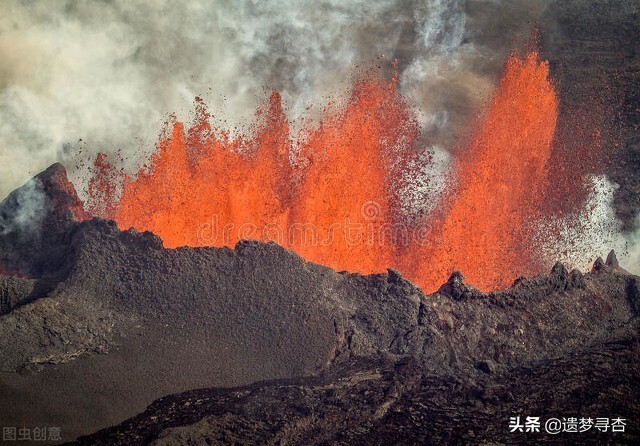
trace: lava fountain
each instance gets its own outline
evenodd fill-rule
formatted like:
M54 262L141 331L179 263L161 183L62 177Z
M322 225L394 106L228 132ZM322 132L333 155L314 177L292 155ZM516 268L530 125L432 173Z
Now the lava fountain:
M291 130L278 93L274 92L258 111L252 135L232 136L227 130L214 128L204 102L196 99L196 118L189 128L178 122L168 122L152 158L133 178L118 172L102 154L96 159L94 175L89 184L88 210L95 215L114 219L121 229L150 230L161 237L166 247L191 246L232 246L241 238L275 241L299 253L307 260L360 273L381 272L393 266L427 291L433 291L456 268L482 290L507 286L519 275L537 273L536 252L527 223L538 217L557 118L557 97L549 78L549 67L533 51L520 58L514 54L507 59L503 76L484 115L478 120L476 134L454 166L452 187L441 199L440 210L420 220L403 207L401 190L420 162L418 155L419 128L412 109L398 91L397 78L386 81L364 78L356 82L346 105L329 104L319 122L312 123L295 133Z
M539 260L529 223L539 218L546 178L546 168L551 152L558 114L558 103L555 91L549 80L548 63L539 62L537 53L529 53L525 58L509 57L505 71L471 147L457 163L458 187L449 193L450 209L434 235L438 242L438 248L421 254L419 276L422 284L435 284L455 270L463 271L467 279L484 290L509 285L508 281L520 275L538 272Z

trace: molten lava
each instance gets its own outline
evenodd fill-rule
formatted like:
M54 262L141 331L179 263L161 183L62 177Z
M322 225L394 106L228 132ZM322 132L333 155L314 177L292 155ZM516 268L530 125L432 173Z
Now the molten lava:
M95 174L90 183L88 209L96 215L115 219L121 229L149 230L160 236L167 247L190 246L232 246L242 238L275 241L296 251L307 260L362 273L380 272L391 266L403 272L426 291L433 291L455 269L461 269L468 279L482 289L507 286L517 275L536 272L527 223L536 217L557 118L557 99L548 75L548 67L534 51L523 58L511 56L506 63L505 72L474 139L455 166L456 185L442 200L441 211L429 221L416 221L403 204L400 191L418 163L418 127L415 116L398 91L396 78L388 82L366 79L356 82L346 106L329 105L321 121L293 136L278 93L274 92L257 114L254 135L231 137L229 132L212 128L210 117L202 101L197 98L196 119L187 131L180 121L169 125L148 165L134 177L122 177L101 154L95 162ZM419 239L414 236L425 227L434 228ZM425 235L434 243L423 244Z
M457 165L458 189L451 193L451 206L435 237L440 241L439 248L423 254L419 273L422 284L436 284L455 270L463 271L467 280L483 289L499 288L509 285L509 281L518 276L537 272L534 240L528 223L539 217L541 194L545 185L547 161L550 157L558 113L558 103L554 89L550 83L548 64L539 62L537 53L530 53L523 60L511 55L506 64L506 69L473 144Z

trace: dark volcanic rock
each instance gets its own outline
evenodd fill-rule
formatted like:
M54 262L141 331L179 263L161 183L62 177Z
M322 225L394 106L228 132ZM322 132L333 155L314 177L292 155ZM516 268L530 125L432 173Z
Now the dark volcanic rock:
M611 250L608 255L606 261L606 265L611 268L619 268L620 266L616 255L614 250Z
M482 294L474 287L464 283L463 275L459 272L454 272L450 277L448 281L439 288L438 293L442 295L450 297L457 300L462 299L466 299L479 296Z
M60 164L55 164L36 176L25 185L9 194L0 204L0 270L16 272L32 277L39 277L58 272L65 262L68 254L68 242L67 237L69 228L74 222L91 218L84 210L73 185L67 178L65 168Z
M396 362L383 357L358 358L336 366L319 377L261 383L234 389L205 389L164 397L148 407L145 412L116 426L79 439L76 445L121 445L232 444L357 445L418 444L639 444L640 430L635 422L640 415L640 381L628 377L638 376L636 363L640 357L638 338L634 338L578 350L565 357L531 366L518 367L498 375L485 374L472 377L456 375L434 375L423 369L420 363L412 359ZM583 433L563 433L556 436L544 433L544 422L550 418L572 417L624 417L627 425L624 433L601 432L595 428ZM542 421L542 433L509 432L509 417L538 416ZM619 372L612 375L611 368L617 368Z
M604 261L601 257L598 257L595 261L592 267L592 272L598 272L606 270L606 265Z
M238 390L246 399L221 390L210 391L238 409L219 414L221 418L192 417L178 405L165 415L166 426L153 413L148 421L162 426L164 442L180 442L197 435L178 427L196 425L207 435L230 442L259 438L290 439L298 429L303 442L305 425L314 430L316 409L332 426L316 425L327 441L362 442L393 438L393 425L408 443L435 432L411 424L434 417L438 431L475 413L483 421L516 409L518 404L489 410L484 406L523 388L509 386L528 375L540 383L527 400L515 400L532 409L543 408L545 378L559 387L561 367L570 367L568 357L590 351L576 363L596 368L603 381L619 382L622 390L635 392L630 383L638 378L637 366L630 362L613 369L594 363L613 341L632 346L638 331L638 278L605 264L585 276L556 263L550 274L520 280L510 289L483 295L456 274L435 294L425 295L396 271L366 276L338 272L309 262L273 243L242 241L234 248L165 248L154 234L119 230L111 220L84 220L52 205L59 220L49 229L59 235L47 242L46 249L55 254L49 266L43 257L27 255L25 266L41 273L37 280L0 279L5 312L0 318L0 413L5 425L63 425L63 438L69 440L134 416L159 397L195 388L241 386L263 380L286 379L274 389L268 384ZM485 438L481 433L459 437L449 429L435 437L445 440ZM272 417L264 420L249 416L256 407L272 408ZM623 350L627 353L604 354L626 362L636 350ZM297 413L312 417L290 425ZM570 394L557 407L570 409ZM148 433L134 433L136 428L125 433L148 439ZM557 363L562 365L549 372L544 366ZM607 399L599 407L614 410ZM635 405L620 416L634 415ZM451 394L454 401L439 406ZM270 398L282 398L274 407ZM330 430L340 425L342 434ZM393 423L381 424L393 415ZM335 392L334 400L324 390Z
M67 178L64 166L55 164L36 176L24 186L11 193L0 205L0 264L4 269L29 276L34 279L0 276L0 294L2 298L0 330L1 345L0 354L0 371L29 369L44 364L64 363L88 352L107 352L115 315L99 302L91 304L71 293L57 294L57 286L67 277L73 256L71 239L76 223L90 217L85 212L73 186ZM37 301L36 305L26 305Z
M640 316L640 282L637 277L633 277L628 281L627 288L627 295L631 309L632 309L634 316Z
M569 283L570 288L575 288L580 289L585 288L586 284L584 277L584 276L581 271L577 270L578 269L573 269L570 274Z
M27 303L31 300L32 295L36 281L13 276L6 276L0 275L0 315L6 314L19 305Z

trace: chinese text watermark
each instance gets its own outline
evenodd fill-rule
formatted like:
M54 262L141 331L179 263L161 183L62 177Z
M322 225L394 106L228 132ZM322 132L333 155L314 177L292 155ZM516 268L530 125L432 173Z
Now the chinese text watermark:
M13 442L28 441L32 442L37 441L61 441L61 427L39 426L33 428L21 426L22 427L14 426L4 426L2 429L2 442Z
M552 435L563 433L583 433L591 430L605 433L609 432L614 433L624 433L627 422L626 419L619 417L614 418L568 417L542 419L537 416L511 416L509 420L508 428L511 433L521 432L526 433L538 433L545 432Z

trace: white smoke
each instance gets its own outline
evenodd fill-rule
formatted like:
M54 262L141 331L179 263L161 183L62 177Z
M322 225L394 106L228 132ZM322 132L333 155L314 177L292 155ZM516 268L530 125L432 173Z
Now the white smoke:
M538 222L540 246L547 264L558 260L570 267L588 271L597 257L605 258L611 249L615 250L621 266L634 274L640 273L640 229L634 234L625 234L621 232L622 224L616 217L613 204L614 192L619 186L612 182L604 175L590 176L587 180L590 184L591 192L584 207L578 214L551 221Z
M620 265L628 271L636 275L640 275L640 215L638 215L635 224L635 231L628 234L622 235L627 243L627 251L619 259Z
M7 199L2 202L3 209L8 215L0 214L0 235L9 235L14 233L18 233L32 237L38 237L40 233L40 227L47 211L47 204L45 194L36 179L31 179L22 187L13 192Z
M73 164L99 151L120 152L131 168L153 149L163 120L172 112L180 119L188 119L195 95L203 97L214 114L230 129L250 120L267 87L281 91L292 120L314 105L317 110L337 91L347 91L359 66L368 66L384 55L385 65L397 58L402 89L415 103L426 131L427 146L436 144L448 148L490 91L494 76L503 61L486 42L478 46L465 41L465 34L482 28L486 20L465 0L358 0L347 2L335 0L271 0L215 0L132 2L121 0L104 0L40 2L21 0L4 0L0 17L0 150L0 197L55 161L64 162L78 186L84 169L75 169ZM525 14L516 29L531 27L530 17ZM473 24L469 30L467 17L470 10Z

